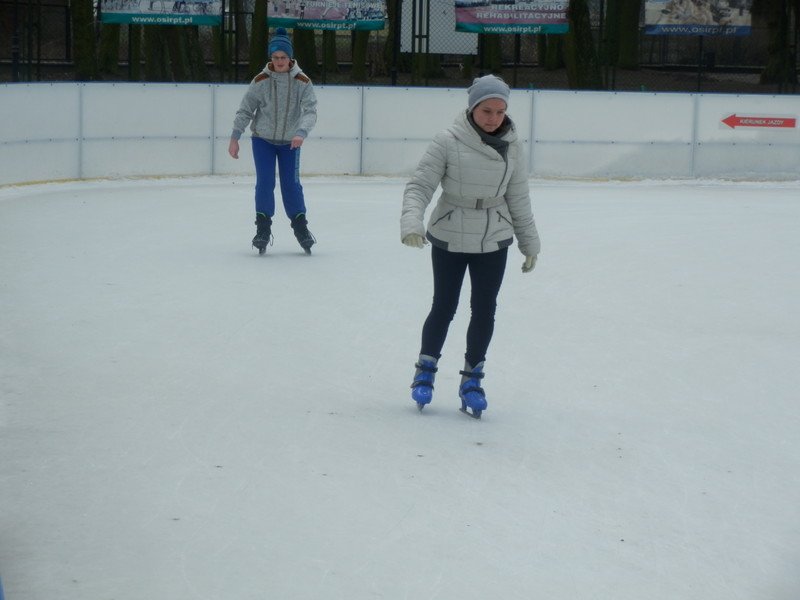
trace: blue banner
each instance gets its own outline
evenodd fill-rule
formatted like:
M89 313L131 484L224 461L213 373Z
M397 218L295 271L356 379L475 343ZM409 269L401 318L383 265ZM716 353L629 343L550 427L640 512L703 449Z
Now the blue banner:
M752 0L647 0L645 4L645 33L653 35L735 36L747 35L751 33L751 10Z

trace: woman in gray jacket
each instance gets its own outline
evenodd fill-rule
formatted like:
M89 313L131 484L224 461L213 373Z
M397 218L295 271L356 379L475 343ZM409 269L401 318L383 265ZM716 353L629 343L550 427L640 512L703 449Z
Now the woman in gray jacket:
M541 245L532 213L526 160L513 123L506 113L510 90L502 79L489 75L475 80L468 91L468 106L448 129L436 135L405 188L401 221L401 239L404 244L418 248L431 243L434 284L433 305L423 326L421 348L412 385L412 398L421 409L431 401L437 366L450 324L455 314L465 273L469 270L471 285L471 317L467 333L465 361L459 393L463 411L478 419L488 403L479 381L483 378L485 356L493 333L496 302L505 271L508 249L516 235L519 249L525 257L522 268L523 274L533 270ZM423 222L425 212L439 186L442 190L425 229Z
M271 61L252 81L237 111L229 144L229 155L238 160L240 138L248 124L251 124L253 154L256 170L255 206L257 231L252 243L262 255L272 238L271 229L275 208L275 166L277 162L280 179L281 194L285 211L290 220L295 236L303 249L308 253L315 240L307 226L305 199L299 177L300 148L316 121L316 99L312 83L293 58L293 47L285 29L279 27L267 46Z

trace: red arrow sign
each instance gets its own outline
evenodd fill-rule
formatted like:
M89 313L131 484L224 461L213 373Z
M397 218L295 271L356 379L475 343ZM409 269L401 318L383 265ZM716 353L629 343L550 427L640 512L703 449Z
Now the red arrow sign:
M722 120L722 122L731 128L742 127L781 128L796 128L796 118L771 117L753 116L740 116L733 114Z

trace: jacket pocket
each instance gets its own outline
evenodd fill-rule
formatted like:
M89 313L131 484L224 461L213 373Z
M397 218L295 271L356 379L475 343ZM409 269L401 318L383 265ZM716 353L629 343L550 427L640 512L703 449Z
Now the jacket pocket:
M505 214L502 209L497 209L497 223L501 225L505 223L513 227L513 224L509 214Z
M430 227L433 227L437 225L442 221L444 220L448 220L449 221L454 211L450 210L439 217L434 221L430 224Z

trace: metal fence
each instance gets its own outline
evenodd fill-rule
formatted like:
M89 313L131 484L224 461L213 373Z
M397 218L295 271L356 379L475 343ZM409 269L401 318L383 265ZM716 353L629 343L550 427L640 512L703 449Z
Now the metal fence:
M744 37L649 36L641 27L638 48L639 68L621 69L603 64L604 46L602 21L604 0L595 0L589 5L605 90L616 90L748 93L797 93L797 84L760 84L760 74L768 60L769 30L754 23L751 35ZM353 32L343 31L325 33L335 36L335 66L323 59L323 32L317 32L316 53L319 64L302 66L318 83L454 87L467 85L472 77L491 71L500 73L513 87L532 89L569 89L569 83L563 63L545 64L541 50L546 42L541 35L497 35L491 62L485 49L478 43L478 55L438 53L425 55L425 69L415 68L412 53L405 51L393 55L386 48L394 24L390 23L385 30L369 32L367 80L354 81L351 76ZM66 0L0 0L0 81L47 81L75 79L72 61L71 14ZM252 12L246 8L239 10L228 6L223 17L225 44L232 58L223 65L216 64L214 53L214 27L199 27L199 35L211 82L246 82L254 75L248 69L249 35L252 25ZM120 60L119 79L129 79L131 61L129 40L130 26L120 26ZM800 63L798 52L798 32L793 28L790 34L796 64ZM440 39L457 33L441 27L435 33ZM408 45L398 44L400 50L409 50ZM98 33L104 25L98 22L95 27ZM401 27L394 34L403 37Z

